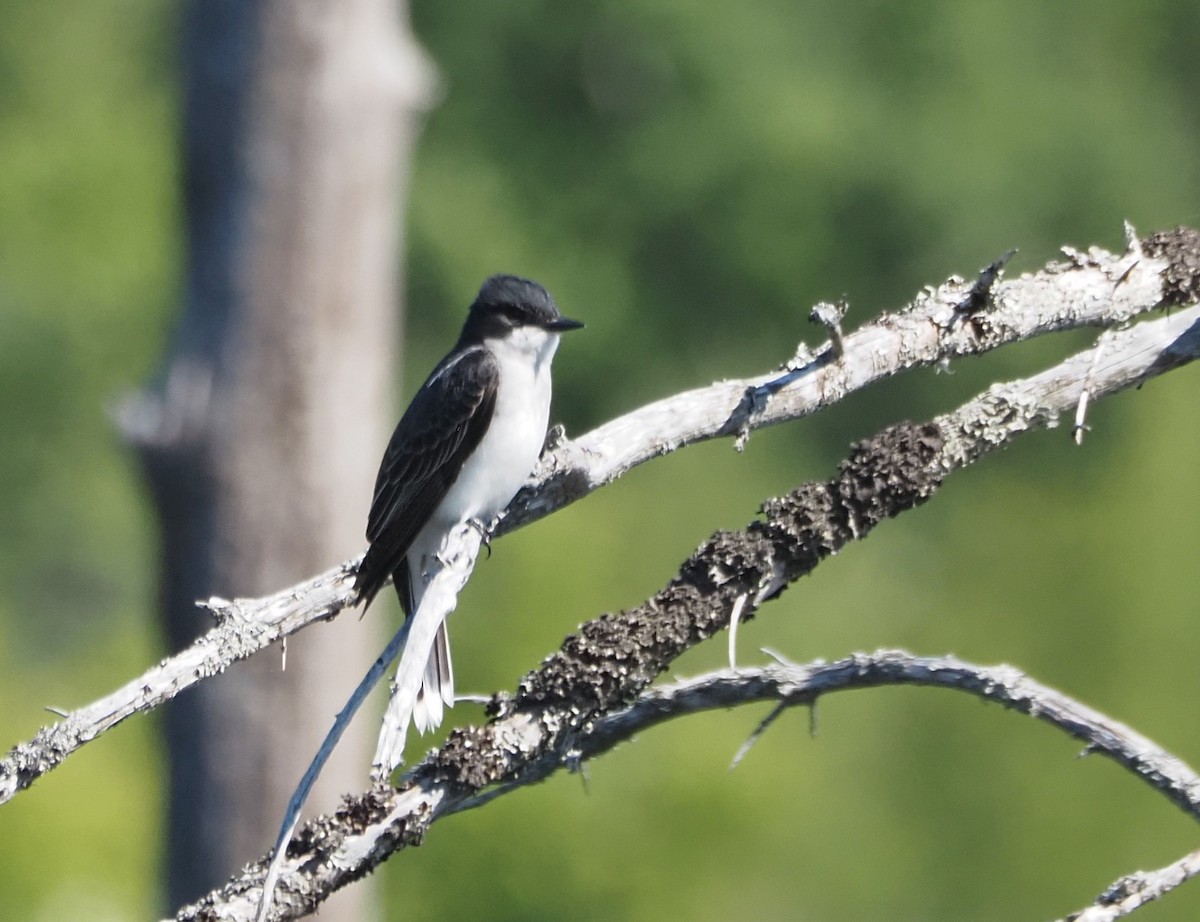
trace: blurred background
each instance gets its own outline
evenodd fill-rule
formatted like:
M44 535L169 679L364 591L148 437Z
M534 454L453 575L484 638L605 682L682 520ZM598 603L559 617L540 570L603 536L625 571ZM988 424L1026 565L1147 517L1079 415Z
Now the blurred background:
M1193 2L854 3L754 0L743 4L414 0L411 27L440 74L408 175L397 311L405 310L394 414L453 340L481 278L505 270L538 278L587 330L559 350L554 417L576 435L639 404L723 377L763 372L822 336L804 320L814 301L847 297L852 328L953 273L969 276L1013 246L1011 273L1043 265L1061 245L1119 247L1126 218L1142 233L1200 221L1200 13ZM1133 777L1040 724L944 691L886 688L821 701L815 738L805 712L783 718L733 774L728 762L766 709L701 716L653 731L588 767L443 823L379 874L376 919L1042 919L1086 905L1118 875L1168 863L1197 846L1195 824ZM1 0L0 26L0 747L21 741L50 719L43 707L74 708L113 690L169 651L158 610L159 529L139 464L112 424L112 409L160 368L185 297L181 6L161 0ZM1192 367L1093 407L1082 449L1062 430L1038 435L952 479L932 503L884 526L768 606L739 635L743 663L767 645L799 661L891 646L1015 665L1141 731L1199 766L1200 646L1193 570L1200 550L1195 396L1200 370ZM849 443L896 419L922 419L955 406L992 381L1028 373L1090 341L1073 335L885 383L815 419L753 435L743 455L722 441L655 461L562 513L502 540L478 570L451 623L462 691L507 689L582 620L641 601L715 528L744 526L764 498L829 474ZM0 920L141 920L164 910L165 767L160 714L130 720L0 809ZM1146 920L1195 919L1200 910L1195 884L1142 911ZM679 662L678 675L723 664L721 639ZM352 540L310 572L295 572L280 588L363 550ZM389 598L361 624L393 626L397 608ZM477 719L478 710L460 705L451 723ZM231 874L259 853L227 856ZM371 657L350 665L347 693Z

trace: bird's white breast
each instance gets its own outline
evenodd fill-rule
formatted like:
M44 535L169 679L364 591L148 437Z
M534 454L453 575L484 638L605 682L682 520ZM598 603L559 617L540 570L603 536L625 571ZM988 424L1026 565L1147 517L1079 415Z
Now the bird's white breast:
M490 424L479 445L471 454L438 510L443 528L465 519L476 519L485 524L506 507L532 472L544 442L548 421L551 392L550 365L560 336L537 328L521 328L498 340L489 340L484 345L494 353L499 364L499 378L495 406Z

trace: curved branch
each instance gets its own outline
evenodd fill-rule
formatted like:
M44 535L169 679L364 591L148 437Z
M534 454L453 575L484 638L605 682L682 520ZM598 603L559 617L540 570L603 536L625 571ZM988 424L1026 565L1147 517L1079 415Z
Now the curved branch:
M808 484L763 505L764 518L737 532L718 532L682 565L676 578L641 606L591 621L521 682L517 695L493 699L493 723L454 730L443 746L407 775L399 792L380 786L348 801L337 815L308 823L284 857L272 918L292 918L312 910L331 892L371 871L391 853L421 838L439 816L455 811L492 786L519 786L539 760L570 765L581 759L580 736L607 714L634 700L684 651L726 627L734 609L744 618L833 553L869 533L878 523L928 500L946 475L1006 445L1023 432L1055 426L1060 415L1071 410L1086 389L1096 400L1187 359L1200 357L1200 307L1105 336L1102 361L1089 349L1032 378L993 387L958 410L925 424L893 426L854 448L832 481ZM179 911L181 919L233 918L252 917L266 866L265 859L197 904ZM1174 778L1174 766L1146 761L1145 774ZM1180 792L1175 800L1191 805Z
M867 688L910 685L939 687L965 692L1043 721L1085 743L1085 753L1100 753L1123 765L1200 820L1200 774L1131 728L1008 666L980 666L949 656L924 657L896 650L857 654L832 663L782 664L762 668L717 672L646 689L630 707L586 722L568 732L559 746L541 752L498 786L472 795L445 779L431 780L429 769L435 758L409 775L410 787L396 794L376 790L338 814L337 821L361 824L353 831L344 833L327 863L309 870L307 899L313 899L325 884L346 880L354 861L367 861L394 849L397 836L403 844L417 841L435 818L475 808L518 788L542 781L560 770L573 768L664 722L707 711L774 700L784 707L812 705L823 694ZM1105 893L1111 896L1122 883L1121 905L1156 898L1195 874L1195 856L1188 856L1183 869L1173 866L1159 873L1124 878ZM240 919L257 909L257 890L250 887L219 901L186 908L175 918L190 920L217 918L208 912L220 904L222 919ZM328 835L330 820L318 820L309 828L309 845L302 855L289 856L288 864L298 866L312 859L310 849ZM303 895L290 890L288 914L314 909L295 902ZM522 728L517 723L507 728L519 745Z
M720 671L646 688L630 707L598 717L579 730L571 749L576 762L596 757L666 721L693 714L764 701L777 701L781 708L812 705L824 694L855 689L908 685L942 687L962 691L1055 726L1085 744L1084 754L1102 753L1132 772L1200 821L1200 775L1181 760L1131 728L1007 665L981 666L950 656L919 656L900 650L882 650L869 654L858 654L830 663L818 662L805 665L782 663L767 667ZM519 778L453 805L445 812L459 812L479 806L510 789L541 781L565 766L559 752L545 753L523 767Z
M885 315L840 340L838 354L829 343L785 375L773 371L752 378L723 382L661 400L621 417L577 439L558 444L544 456L532 482L518 495L497 528L498 535L538 519L610 482L646 460L706 439L736 435L806 416L875 381L919 365L938 364L953 356L975 354L1045 333L1087 326L1115 327L1159 307L1194 303L1200 290L1200 234L1186 227L1138 241L1127 228L1127 252L1116 255L1094 248L1085 253L1064 250L1069 262L1055 263L1011 281L998 281L998 268L989 266L974 284L957 278L925 291L899 312ZM108 695L39 731L32 740L16 745L0 763L0 805L9 800L82 746L134 713L154 708L184 689L316 621L331 619L353 602L352 579L358 558L306 582L261 599L208 600L218 625L188 648ZM1168 370L1172 346L1158 343L1160 367L1143 369L1146 376ZM1192 347L1179 361L1195 357Z

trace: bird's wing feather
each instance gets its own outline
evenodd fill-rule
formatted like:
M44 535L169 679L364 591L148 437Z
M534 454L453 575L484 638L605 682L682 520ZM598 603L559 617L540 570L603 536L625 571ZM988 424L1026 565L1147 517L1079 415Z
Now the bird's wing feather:
M480 347L447 359L432 374L413 400L395 430L380 467L366 533L371 545L355 579L360 599L368 602L403 562L413 540L449 490L467 456L476 448L486 431L494 409L498 383L498 365L490 350Z

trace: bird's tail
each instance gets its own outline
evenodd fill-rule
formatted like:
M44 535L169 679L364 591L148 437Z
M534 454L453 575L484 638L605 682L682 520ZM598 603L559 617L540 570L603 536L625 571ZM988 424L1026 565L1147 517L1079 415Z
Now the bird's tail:
M384 778L401 762L409 723L414 719L419 697L427 701L438 696L420 694L426 680L427 665L430 661L438 632L444 629L441 619L423 618L424 611L419 605L412 616L408 639L400 659L381 729L374 761L374 772Z
M440 725L444 714L444 707L452 707L454 702L454 679L446 624L443 620L438 630L425 669L425 673L413 705L412 720L419 733L426 733Z
M440 723L444 707L454 702L453 675L444 621L455 608L458 595L470 574L481 543L480 531L466 523L460 523L427 549L414 543L409 555L411 580L401 580L401 589L412 589L407 601L414 603L406 627L409 633L397 668L390 699L385 713L374 760L373 775L376 779L386 778L401 762L409 723L414 721L422 732ZM413 560L423 561L419 574L410 566Z
M401 763L409 724L413 723L419 732L425 733L441 724L445 706L452 706L454 699L453 673L445 621L448 610L434 599L426 606L424 596L416 604L410 619L409 636L397 667L374 758L374 770L378 776L385 776Z

